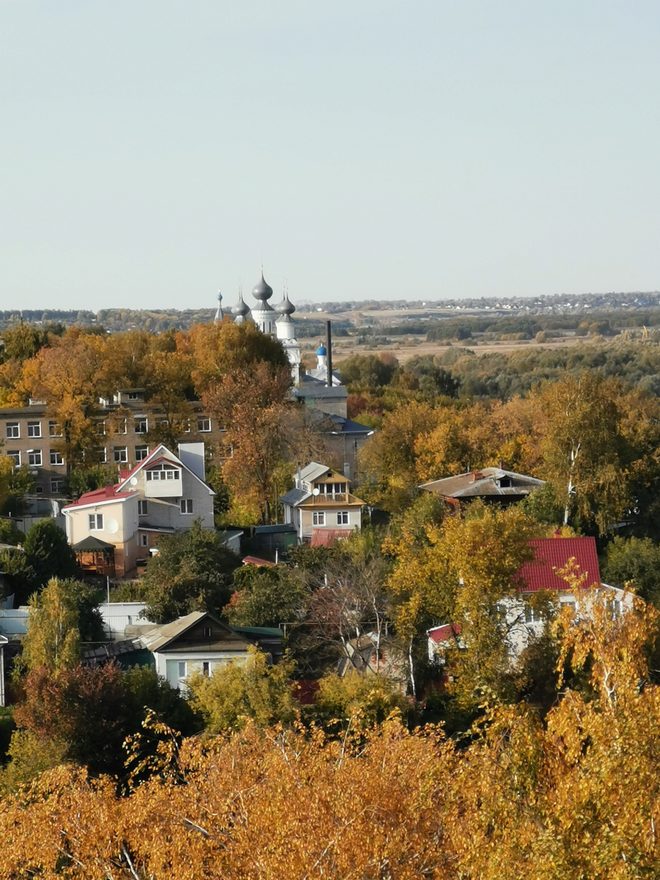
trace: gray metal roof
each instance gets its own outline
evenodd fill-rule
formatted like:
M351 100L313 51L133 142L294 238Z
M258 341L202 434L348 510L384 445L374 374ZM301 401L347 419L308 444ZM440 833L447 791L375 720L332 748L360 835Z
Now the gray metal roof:
M251 294L258 300L264 301L270 298L273 293L273 288L266 282L262 271L261 278L254 287Z
M317 410L312 410L309 415L310 419L315 422L315 428L324 432L329 432L335 434L347 434L368 436L374 433L374 429L368 427L348 418L335 414L322 412Z
M280 501L284 504L291 506L295 506L306 499L310 497L310 493L303 489L293 488L280 497Z
M298 472L301 480L307 481L311 481L320 477L332 469L331 468L318 462L312 461Z
M495 467L488 467L482 469L468 472L434 481L421 484L419 488L447 497L460 498L492 496L514 496L525 495L544 485L544 481L530 476L508 471ZM499 485L503 479L508 481L510 485Z
M244 644L245 640L235 633L227 626L219 621L208 612L193 612L167 624L155 627L142 634L141 640L145 647L152 652L162 651L183 634L204 618L210 618L226 632L226 641Z

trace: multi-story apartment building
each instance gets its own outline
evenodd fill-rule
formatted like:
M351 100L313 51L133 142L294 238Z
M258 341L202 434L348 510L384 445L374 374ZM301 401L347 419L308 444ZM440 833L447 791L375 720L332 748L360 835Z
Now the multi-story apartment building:
M67 463L63 454L62 431L56 420L50 415L46 401L32 400L26 407L0 409L0 452L11 457L17 467L26 466L33 476L36 494L53 497L64 496L66 492ZM134 466L147 458L160 441L165 414L146 400L144 391L139 388L119 391L110 399L100 398L95 416L97 441L90 451L90 463L105 463L116 469L117 474ZM223 452L222 431L203 410L200 402L191 402L191 416L186 419L178 439L187 442L203 441L210 460Z

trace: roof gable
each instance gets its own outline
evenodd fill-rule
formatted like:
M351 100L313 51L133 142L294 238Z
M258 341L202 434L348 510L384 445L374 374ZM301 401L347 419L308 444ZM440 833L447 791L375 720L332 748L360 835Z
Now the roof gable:
M579 572L585 575L582 586L587 589L595 583L600 586L601 582L595 539L591 537L575 537L571 538L554 537L532 540L529 543L534 552L534 558L524 563L517 574L522 582L522 592L533 592L541 590L549 590L567 592L571 589L565 580L556 574L556 570L565 568L570 559L575 559Z
M144 633L143 640L146 647L153 652L172 651L190 644L190 639L196 637L196 630L208 624L211 631L209 636L203 636L211 645L221 642L235 650L246 650L251 643L239 635L209 612L203 612L197 611L184 616L170 623L155 627Z
M214 495L214 492L207 483L196 474L176 455L163 444L159 444L145 459L139 462L129 471L122 475L122 479L116 488L120 491L130 485L130 481L136 477L142 471L148 469L158 463L165 461L170 462L184 471L191 476L199 483L206 488L209 494Z
M497 467L488 467L431 481L421 484L420 488L432 492L448 497L471 497L507 495L524 495L544 485L544 481L531 476L505 470Z

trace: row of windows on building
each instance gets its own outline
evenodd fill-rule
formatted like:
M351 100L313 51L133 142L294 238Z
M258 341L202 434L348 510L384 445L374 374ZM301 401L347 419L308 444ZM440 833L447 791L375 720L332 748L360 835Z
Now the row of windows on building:
M43 449L30 449L25 452L9 449L4 454L13 459L16 468L26 463L29 467L43 467L45 462ZM108 448L104 447L99 450L100 462L105 463L111 462L120 463L129 463L129 450L127 446L113 446L111 450L111 458L109 458ZM52 449L47 452L50 466L63 466L65 462L61 452ZM134 449L134 462L140 462L148 457L149 449L148 445L136 445Z
M325 526L329 524L327 521L328 517L325 511L313 511L313 526ZM350 511L336 511L336 525L350 525Z
M39 438L44 437L41 420L28 420L25 427L27 438ZM21 439L21 421L6 421L5 426L5 438L10 439ZM133 433L138 434L146 434L149 429L149 419L145 415L133 418ZM205 416L199 416L197 420L197 432L202 433L209 433L212 428L211 419ZM114 434L128 434L128 420L125 418L114 420L112 427ZM55 420L48 420L48 437L62 437L62 432L60 425ZM98 434L105 435L108 431L107 420L102 420L97 423L96 429ZM192 426L189 422L185 429L185 433L192 432ZM167 420L159 420L160 425L168 425Z

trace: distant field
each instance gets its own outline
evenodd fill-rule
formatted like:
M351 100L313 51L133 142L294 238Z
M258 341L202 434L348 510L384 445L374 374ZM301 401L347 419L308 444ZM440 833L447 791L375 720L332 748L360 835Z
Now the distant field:
M490 342L479 343L475 339L449 345L439 342L428 342L425 337L419 337L419 342L415 343L412 339L400 339L387 344L373 347L357 344L354 338L338 337L333 342L333 359L335 366L342 360L355 354L366 355L389 353L394 355L400 362L404 363L414 357L440 354L453 348L469 348L478 354L495 352L506 353L528 348L559 348L576 345L576 343L587 344L592 340L584 337L567 337L538 343L533 340ZM303 353L307 362L311 362L318 342L316 341L303 346Z

